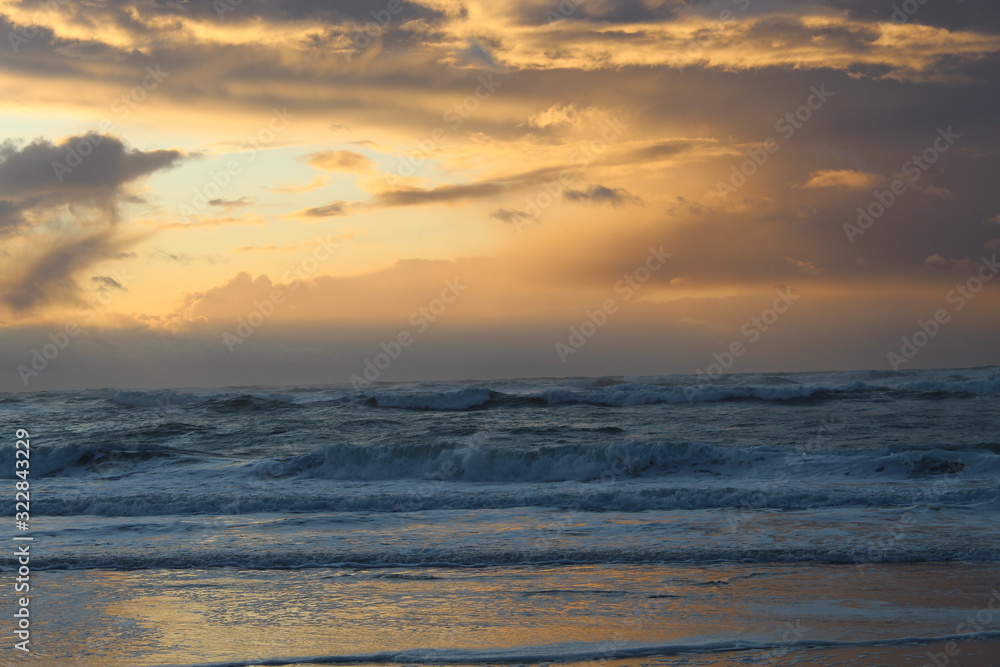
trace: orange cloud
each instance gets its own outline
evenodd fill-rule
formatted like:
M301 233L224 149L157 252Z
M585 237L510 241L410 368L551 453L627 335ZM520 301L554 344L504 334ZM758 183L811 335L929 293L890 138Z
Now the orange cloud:
M808 181L799 187L803 189L837 188L848 190L858 189L863 190L876 186L885 181L883 175L853 170L820 170L810 173Z
M306 160L310 166L320 170L334 172L365 173L374 170L374 164L367 156L348 150L327 150L308 155Z

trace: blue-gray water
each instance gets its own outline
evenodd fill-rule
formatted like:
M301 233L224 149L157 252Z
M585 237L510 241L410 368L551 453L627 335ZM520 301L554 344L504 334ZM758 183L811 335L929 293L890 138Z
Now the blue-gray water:
M349 386L259 387L156 391L93 390L0 395L0 414L7 434L0 450L0 476L15 479L14 429L30 431L32 569L44 584L38 622L55 665L150 664L329 654L342 663L390 660L393 650L432 650L399 655L404 662L440 661L439 649L478 649L457 655L468 662L503 662L507 647L528 645L513 661L666 654L697 645L705 651L782 646L787 619L805 618L815 625L802 641L862 642L955 635L955 616L987 600L1000 553L1000 368L925 371L732 375L707 384L692 376L623 377L383 384L357 390ZM289 623L288 647L275 636L258 646L220 642L218 626L243 631L270 614ZM949 590L904 616L886 601L858 602L881 576L886 599L939 584ZM348 638L314 634L316 608L357 630ZM181 650L178 637L195 636L184 615L206 619L212 637ZM841 597L818 607L800 591L819 581ZM290 594L309 603L289 618L265 600L284 600ZM500 605L471 614L449 607L467 586L470 604ZM96 631L113 643L69 662ZM451 634L429 637L427 622L445 614ZM614 629L638 609L650 612L625 635ZM605 635L625 637L614 654L591 644ZM737 613L736 599L759 615L752 623ZM501 617L527 623L511 635ZM579 642L569 649L548 646L557 639ZM727 602L712 591L732 583ZM2 570L11 574L15 561L5 554ZM146 606L167 606L143 620Z

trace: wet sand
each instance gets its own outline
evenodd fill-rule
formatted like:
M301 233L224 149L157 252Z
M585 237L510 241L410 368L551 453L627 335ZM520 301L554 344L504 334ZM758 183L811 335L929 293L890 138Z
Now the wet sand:
M47 571L36 575L31 658L1 663L88 667L225 664L278 664L369 663L531 664L682 665L967 665L975 667L1000 664L1000 641L987 636L1000 630L1000 569L993 563L935 563L887 565L580 565L471 568L239 570ZM902 639L951 637L955 641L906 641Z

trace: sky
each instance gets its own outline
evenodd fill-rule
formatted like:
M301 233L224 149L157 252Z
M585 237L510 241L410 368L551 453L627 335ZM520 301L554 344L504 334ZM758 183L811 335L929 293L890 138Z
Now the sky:
M0 392L79 388L292 385L487 378L743 372L958 367L1000 364L1000 198L996 195L1000 168L1000 4L986 0L396 0L321 2L317 0L0 0Z

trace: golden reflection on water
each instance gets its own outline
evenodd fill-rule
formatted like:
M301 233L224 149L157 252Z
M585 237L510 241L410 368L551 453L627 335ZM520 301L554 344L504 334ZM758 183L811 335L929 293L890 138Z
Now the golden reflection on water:
M575 566L449 569L237 571L231 570L42 572L34 639L46 664L84 667L195 663L302 656L361 654L421 648L488 649L582 642L612 647L622 642L670 644L703 638L770 637L775 641L799 639L789 628L806 626L810 637L828 635L861 639L881 633L911 637L914 621L929 608L977 608L982 587L996 579L996 572L982 567L878 567L861 576L854 567L763 566L583 565ZM730 665L748 655L675 657L665 663L653 657L616 663ZM869 613L876 613L879 623L863 623Z

